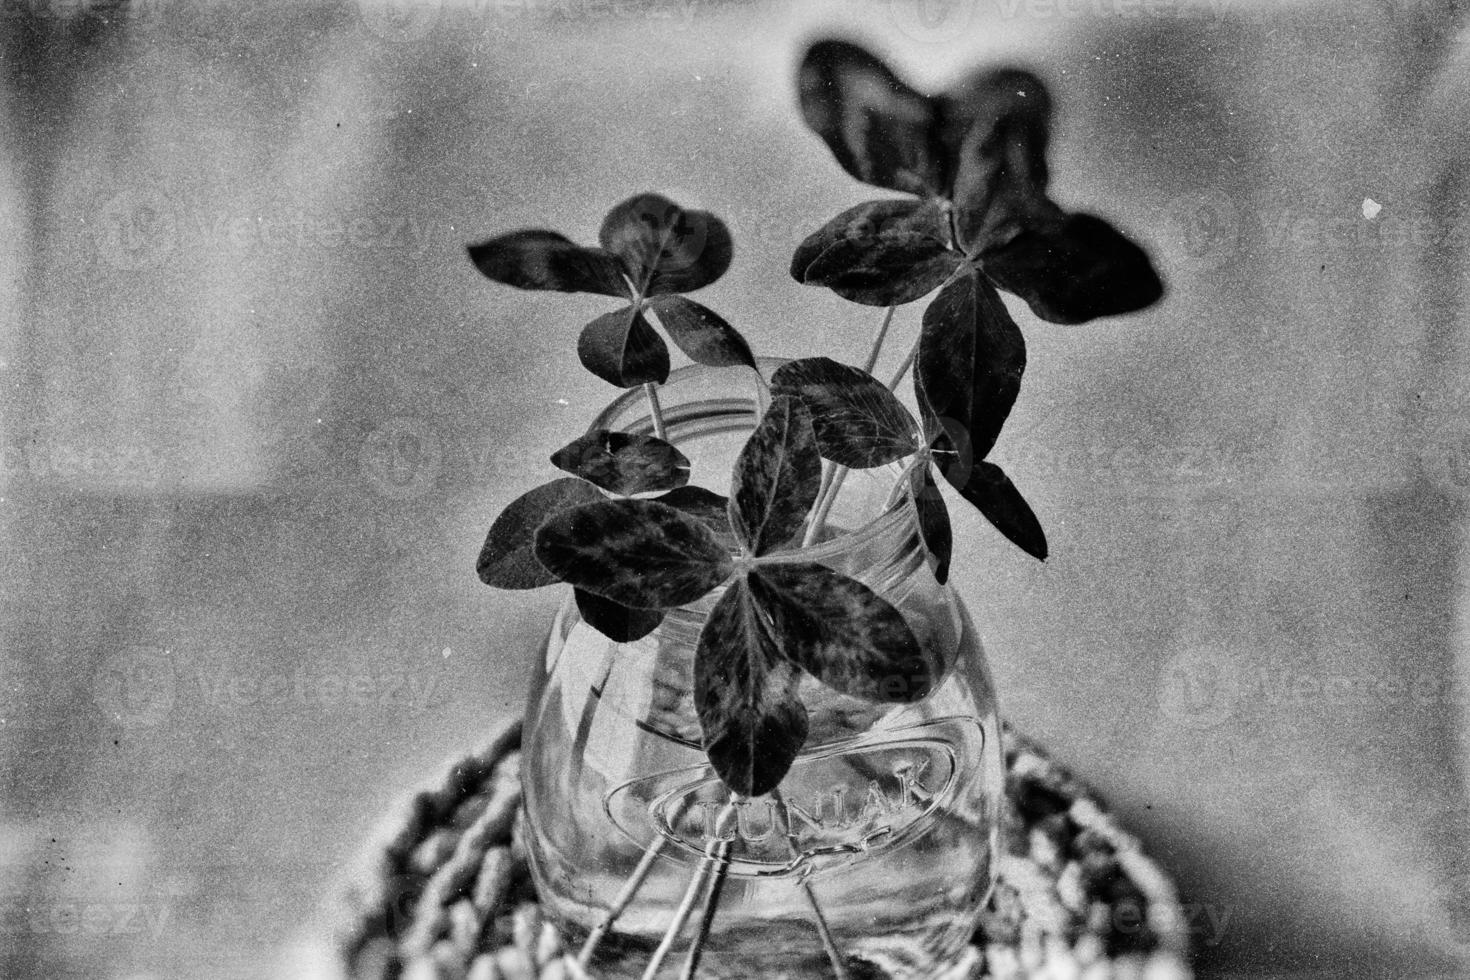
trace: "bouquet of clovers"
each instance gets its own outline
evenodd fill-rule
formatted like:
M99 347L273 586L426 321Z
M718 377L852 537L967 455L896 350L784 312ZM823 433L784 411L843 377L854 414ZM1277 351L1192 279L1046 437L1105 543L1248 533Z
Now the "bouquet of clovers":
M1051 101L1040 79L1021 69L990 70L934 97L919 94L870 53L844 41L823 41L809 48L799 68L800 111L852 178L905 196L866 201L836 216L797 245L790 267L795 280L886 311L863 368L819 356L788 361L765 379L746 339L718 313L686 295L719 280L732 263L732 237L721 219L650 193L633 197L606 213L594 248L547 230L512 231L468 249L486 277L522 289L606 294L617 306L581 329L577 355L588 370L617 387L645 389L654 434L594 430L552 454L550 463L568 474L520 496L494 521L476 567L484 583L509 590L569 583L583 619L616 642L632 642L656 630L666 612L721 590L700 633L694 660L694 700L709 762L733 792L757 796L775 789L804 745L809 720L796 691L803 671L845 695L888 704L921 700L940 680L946 665L919 641L899 610L862 583L803 556L822 536L829 511L848 471L905 462L892 501L912 508L935 577L946 581L953 539L941 479L1019 548L1042 560L1048 550L1040 522L1007 474L988 458L1017 397L1026 363L1026 343L997 289L1020 296L1042 321L1069 324L1145 308L1164 291L1145 251L1099 217L1065 211L1047 195ZM755 373L763 412L734 464L726 494L689 485L690 460L667 439L657 396L672 367L666 337L698 364ZM897 307L933 295L898 375L886 383L871 375ZM911 371L917 419L893 393Z

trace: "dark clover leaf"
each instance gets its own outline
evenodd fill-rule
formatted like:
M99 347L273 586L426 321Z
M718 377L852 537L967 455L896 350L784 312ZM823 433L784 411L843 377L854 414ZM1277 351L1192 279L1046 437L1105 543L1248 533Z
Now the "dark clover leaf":
M470 258L481 272L490 279L521 289L596 293L615 296L629 296L629 290L619 262L605 250L578 246L560 234L546 230L523 230L499 236L467 248Z
M599 429L588 433L553 454L550 460L557 468L579 477L611 493L626 496L640 493L671 490L686 485L689 479L690 463L686 456L667 441L651 436Z
M942 284L963 259L960 254L950 249L942 211L934 201L889 200L868 202L844 212L805 239L793 256L790 274L801 283L827 287L849 301L876 306L900 305L924 296Z
M913 507L921 537L929 557L935 578L941 585L947 581L952 556L953 538L952 527L947 505L939 488L934 481L931 468L926 465L916 467L911 471L910 502Z
M737 537L753 556L764 555L787 542L799 532L816 500L821 482L821 464L810 414L799 400L789 397L776 397L741 451L734 465L729 515Z
M729 520L729 501L727 497L696 486L684 486L653 499L658 502L671 506L708 527L723 544L728 543L732 549L739 546Z
M1104 220L1087 214L1073 214L1046 221L1023 230L1004 245L981 252L981 267L997 284L1023 298L1040 318L1054 323L1079 324L1095 318L1134 312L1154 304L1163 296L1164 286L1146 252Z
M650 304L667 333L677 346L695 362L709 366L722 367L741 365L756 368L755 358L747 342L734 328L715 312L700 304L677 294L655 297Z
M704 749L718 777L735 793L750 797L764 795L779 786L807 739L808 715L798 695L799 672L781 653L741 579L732 583L710 613L697 641L693 698L703 734Z
M883 703L910 703L924 698L938 682L945 668L940 660L923 649L899 610L862 583L816 563L788 564L764 564L750 570L746 584L757 607L770 622L775 641L782 654L835 690L850 696Z
M661 610L638 609L622 605L591 592L579 588L574 590L575 601L579 612L585 621L609 639L621 643L633 642L650 634L663 620L664 614Z
M1048 548L1044 532L1039 521L1030 507L1006 474L996 464L981 461L975 464L965 485L957 488L963 497L978 509L982 515L1008 539L1028 554L1043 561L1047 558Z
M952 441L957 428L968 444L964 448L973 459L984 459L993 447L1019 393L1026 362L1026 349L1023 336L994 288L981 276L971 272L947 286L925 310L914 373L916 397L931 437L943 426Z
M825 141L842 167L852 176L865 183L922 196L935 196L944 192L943 172L935 139L935 109L931 100L909 87L872 54L848 42L829 40L816 43L804 55L798 76L800 106L806 123Z
M582 505L555 513L536 533L535 553L538 560L560 580L626 606L642 609L667 609L693 602L710 592L730 575L732 564L728 552L706 526L673 508L650 500L618 499Z
M955 222L960 246L970 254L998 240L1006 228L1024 225L1031 214L1050 205L1046 192L1050 176L1046 158L1053 104L1045 86L1035 75L1017 68L985 71L939 97L943 122L940 140L946 147Z
M696 290L716 281L729 269L733 255L733 243L728 229L720 219L706 211L686 210L660 194L645 193L621 202L609 211L598 234L602 247L622 260L640 295L647 296Z
M978 263L999 286L1024 298L1040 318L1070 324L1139 310L1160 300L1164 289L1145 251L1099 218L1065 212L1047 194L1050 175L1046 157L1053 103L1041 79L1020 68L989 69L931 99L906 86L875 56L846 42L824 41L810 48L798 77L803 111L809 125L826 141L847 171L867 183L915 194L941 214L944 202L950 204L956 241L947 243ZM849 217L845 214L802 244L794 258L792 273L799 281L827 285L853 301L885 306L912 299L943 281L954 261L925 243L890 234L874 241L841 232Z
M810 414L818 451L822 457L849 468L868 468L885 465L919 450L918 427L908 411L885 385L864 371L821 356L788 362L776 370L770 383L773 396L788 396L801 402Z
M624 388L631 388L647 383L664 383L671 369L668 347L639 312L631 306L599 317L585 326L578 340L578 353L582 364L591 372L611 384Z
M1030 178L1043 190L1048 182L1045 157L1050 138L1053 101L1045 83L1029 70L1014 65L984 69L973 73L935 97L939 121L939 142L950 155L949 187L956 183L960 157L967 151L967 141L992 136L998 130L1005 133L1005 142L1018 146L1025 153L1021 158L1031 167Z
M551 516L567 508L606 499L597 489L582 480L562 478L529 491L508 505L492 525L476 564L477 575L485 584L502 589L532 589L554 584L560 580L537 560L534 551L536 530Z

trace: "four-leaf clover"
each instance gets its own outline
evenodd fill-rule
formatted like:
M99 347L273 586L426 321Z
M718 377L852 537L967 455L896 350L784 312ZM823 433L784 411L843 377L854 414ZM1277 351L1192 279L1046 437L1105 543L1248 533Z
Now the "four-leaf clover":
M933 98L913 90L871 53L846 41L817 42L807 53L799 71L800 105L807 124L825 141L845 171L864 183L916 196L912 199L870 201L848 210L807 238L794 253L791 272L798 281L827 287L856 302L885 307L917 299L945 282L960 266L970 265L1000 287L1021 296L1041 319L1071 324L1141 309L1159 300L1164 289L1146 253L1101 217L1064 211L1047 194L1051 100L1042 82L1028 71L1010 68L987 71Z

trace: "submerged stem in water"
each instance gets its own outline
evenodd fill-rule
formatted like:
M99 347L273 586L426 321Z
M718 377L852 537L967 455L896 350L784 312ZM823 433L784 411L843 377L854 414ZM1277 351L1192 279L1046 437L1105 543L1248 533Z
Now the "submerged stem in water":
M648 382L643 385L644 392L648 403L655 434L659 439L667 440L667 430L657 392L658 385L652 382Z

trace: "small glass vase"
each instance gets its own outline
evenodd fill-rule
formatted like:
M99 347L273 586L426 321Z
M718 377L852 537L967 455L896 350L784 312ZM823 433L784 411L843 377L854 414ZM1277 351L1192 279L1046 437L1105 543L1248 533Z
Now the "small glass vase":
M907 498L888 498L900 472L896 466L851 473L832 513L833 534L805 555L860 580L901 610L920 640L947 654L948 674L921 702L903 705L874 704L845 696L804 675L801 695L810 717L809 741L780 786L764 798L733 799L706 762L692 697L694 652L700 627L716 596L671 612L652 634L633 643L613 643L582 620L570 595L554 621L529 705L522 756L527 851L542 905L592 975L607 978L699 977L936 977L962 957L993 884L1003 766L995 697L981 643L962 602L948 585L938 584L928 565ZM695 367L676 371L659 391L669 439L692 460L691 483L726 494L733 460L758 419L754 380L745 370ZM614 401L593 426L647 433L653 428L641 390Z

